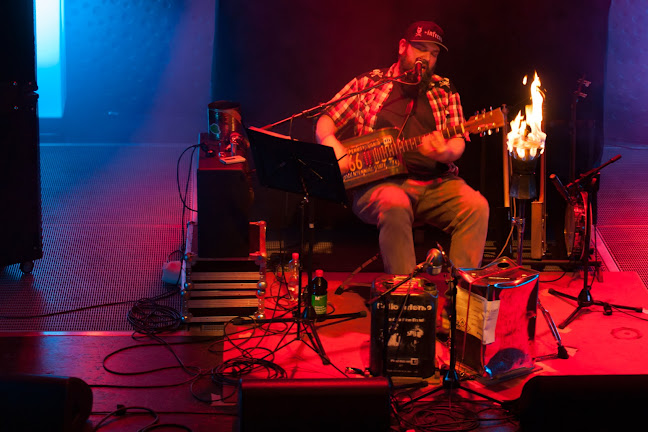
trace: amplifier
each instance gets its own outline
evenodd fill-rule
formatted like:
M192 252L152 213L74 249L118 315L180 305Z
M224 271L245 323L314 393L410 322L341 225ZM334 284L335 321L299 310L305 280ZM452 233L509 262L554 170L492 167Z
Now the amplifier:
M252 188L248 174L248 168L247 163L225 165L216 157L206 157L201 150L199 158L196 180L197 208L198 212L197 223L197 253L202 258L229 258L233 257L244 258L248 256L249 243L255 240L250 237L249 225L253 195ZM201 142L208 141L205 134L200 134Z
M539 273L519 266L509 258L503 257L480 269L458 270L459 278L457 292L456 355L459 363L480 375L485 379L500 379L510 375L516 375L533 369L532 344L535 334Z
M370 370L373 376L382 375L426 378L435 374L435 326L437 303L437 292L435 284L423 278L413 278L379 300L372 305L370 357ZM372 299L381 294L405 279L397 276L382 276L375 280L372 287ZM385 340L387 340L387 348L385 353Z

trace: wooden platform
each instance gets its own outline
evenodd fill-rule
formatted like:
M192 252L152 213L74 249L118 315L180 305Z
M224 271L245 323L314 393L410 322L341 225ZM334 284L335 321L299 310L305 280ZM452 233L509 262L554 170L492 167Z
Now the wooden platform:
M369 365L369 316L337 323L327 321L317 324L317 332L331 364L323 365L322 359L303 341L296 339L295 326L276 324L257 328L249 325L227 327L228 341L223 342L221 338L189 337L181 332L155 339L144 337L133 339L126 333L4 333L0 339L0 369L9 372L56 376L74 376L82 379L92 387L94 397L92 423L97 424L104 415L116 409L118 405L147 407L160 415L160 421L182 424L194 431L231 431L236 429L236 399L233 387L215 384L214 378L229 375L217 373L223 362L244 355L269 360L289 378L315 378L324 380L334 378L365 379L351 371L362 371ZM518 398L530 377L541 375L618 375L629 374L648 375L648 365L643 360L648 354L648 346L642 338L648 333L648 324L643 313L626 312L613 308L611 316L605 316L601 307L589 307L560 333L569 354L569 359L553 359L537 362L532 373L498 383L467 381L462 384L502 402ZM648 293L636 274L631 272L611 273L603 273L603 282L594 282L591 292L596 300L648 309ZM549 294L550 287L576 296L582 288L582 279L576 275L553 273L541 273L540 299L557 323L568 316L575 306L572 302ZM348 277L347 273L328 273L330 309L338 313L366 311L367 286L378 274L358 274L352 281L349 289L339 296L333 292ZM556 353L556 344L544 320L538 318L534 355ZM142 427L151 421L146 414L124 416L110 421L101 430L121 430ZM490 417L508 419L495 422L482 421L477 430L516 431L517 423L495 408ZM429 409L448 397L445 391L423 399L416 409ZM437 365L442 366L448 362L447 345L437 342ZM412 397L439 386L439 374L427 380L428 387L411 391ZM460 389L451 393L450 398L457 405L463 399L474 399ZM274 308L281 315L283 299L278 306L268 299L268 313ZM272 294L282 294L279 284L272 284ZM401 379L396 385L421 380ZM473 411L485 409L481 404L478 409L471 401ZM39 405L34 403L33 412L37 415ZM257 371L253 375L265 374L267 370ZM600 389L602 398L606 389Z

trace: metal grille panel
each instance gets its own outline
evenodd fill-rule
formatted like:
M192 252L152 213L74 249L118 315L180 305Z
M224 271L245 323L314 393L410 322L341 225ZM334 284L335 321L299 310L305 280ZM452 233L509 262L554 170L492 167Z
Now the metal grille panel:
M632 271L637 272L645 286L648 286L648 204L645 198L648 194L648 147L633 147L609 146L604 149L603 163L619 153L622 157L620 160L604 168L601 172L601 178L600 189L598 193L598 214L597 227L609 251L621 271Z
M24 276L16 265L7 267L0 274L0 316L20 317L48 314L99 305L92 309L40 318L0 320L0 329L7 331L127 331L132 329L126 318L133 301L167 293L174 288L161 282L161 268L169 254L181 247L182 205L178 196L176 181L176 162L185 145L110 145L94 146L74 145L46 145L41 147L44 257L36 262L32 273ZM160 303L180 309L179 295ZM182 164L181 179L186 179L189 161L188 154ZM119 302L127 303L111 306L100 306Z

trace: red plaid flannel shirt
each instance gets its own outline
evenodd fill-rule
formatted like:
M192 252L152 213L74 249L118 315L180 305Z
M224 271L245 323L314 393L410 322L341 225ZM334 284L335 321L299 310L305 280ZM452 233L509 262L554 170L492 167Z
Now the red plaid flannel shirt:
M343 100L326 109L325 113L332 119L339 130L350 122L354 122L354 135L359 136L373 132L378 114L393 88L393 82L388 82L360 95ZM433 74L427 95L435 120L437 130L459 125L465 121L459 94L450 83L449 79ZM332 100L337 99L345 95L365 89L379 83L384 76L390 77L394 74L396 63L387 70L374 70L350 81ZM469 140L467 132L462 138Z

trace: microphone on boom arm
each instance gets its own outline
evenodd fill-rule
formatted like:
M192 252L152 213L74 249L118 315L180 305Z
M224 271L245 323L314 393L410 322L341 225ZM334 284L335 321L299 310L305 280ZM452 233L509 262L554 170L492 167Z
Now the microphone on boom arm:
M417 59L415 62L414 69L414 73L418 82L420 82L422 78L423 59Z

